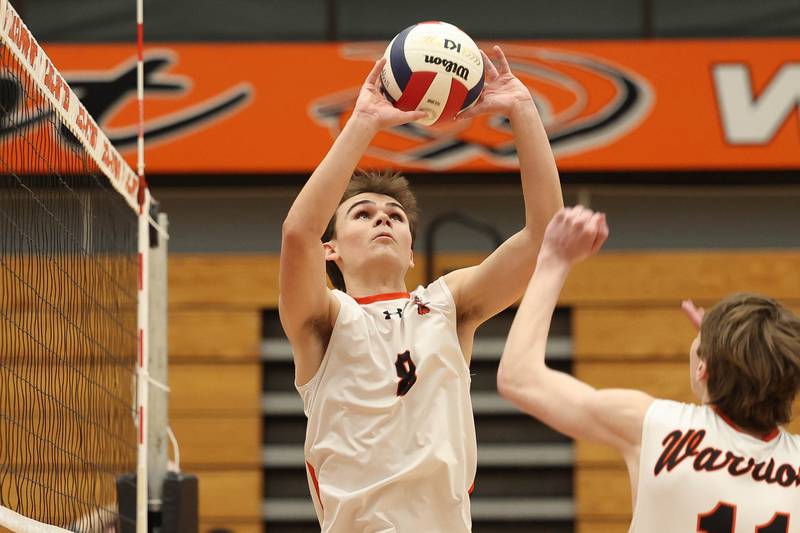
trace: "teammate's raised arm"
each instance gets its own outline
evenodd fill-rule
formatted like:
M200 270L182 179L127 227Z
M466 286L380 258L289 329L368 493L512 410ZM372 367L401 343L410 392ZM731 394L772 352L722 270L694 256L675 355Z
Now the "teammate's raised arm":
M800 516L800 502L796 493L800 455L800 439L779 427L791 420L791 407L800 387L800 320L774 300L750 293L728 296L705 313L687 301L683 308L701 331L689 347L689 375L692 390L702 406L652 398L639 390L597 389L566 374L549 369L545 363L545 346L551 318L558 295L572 264L597 252L608 234L603 216L579 207L560 211L547 227L537 267L513 323L497 376L499 392L527 413L573 438L602 443L616 448L626 461L634 506L630 533L694 531L735 533L757 531L793 532L791 515Z
M560 210L547 227L535 271L512 325L498 371L498 389L501 395L510 400L522 410L563 433L575 438L589 439L611 445L628 455L635 452L640 438L643 417L652 399L642 392L630 390L598 390L564 373L549 369L545 363L545 350L551 318L564 282L573 264L598 252L608 235L608 229L604 216L579 206Z

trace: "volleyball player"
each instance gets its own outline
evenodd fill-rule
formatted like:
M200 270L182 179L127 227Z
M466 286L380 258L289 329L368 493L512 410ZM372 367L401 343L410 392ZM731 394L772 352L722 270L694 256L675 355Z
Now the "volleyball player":
M498 388L501 394L527 413L571 437L609 445L621 453L627 465L634 505L630 531L636 533L795 533L800 532L800 438L780 428L791 419L792 403L800 388L800 319L773 300L753 294L738 294L725 298L703 315L689 303L684 307L700 329L689 350L691 387L701 404L697 405L655 399L642 391L616 389L598 390L569 375L549 369L545 364L545 348L551 316L563 283L572 265L599 250L609 233L604 216L580 207L561 210L548 225L536 268L512 326L498 372Z
M403 278L413 265L412 245L417 227L418 208L406 180L395 174L352 174L373 137L380 130L421 118L424 113L398 111L381 95L379 77L384 60L377 61L362 87L351 118L293 203L283 225L280 273L280 317L294 353L296 385L303 399L308 420L304 451L312 497L323 532L463 532L471 530L469 497L476 470L476 440L470 400L469 365L474 332L481 323L519 299L531 274L547 221L563 205L557 171L546 135L528 89L513 75L500 49L496 47L497 69L486 57L486 85L480 100L469 114L496 113L509 117L518 149L525 208L525 227L512 236L479 265L451 272L427 286L408 292ZM326 287L326 266L336 289Z

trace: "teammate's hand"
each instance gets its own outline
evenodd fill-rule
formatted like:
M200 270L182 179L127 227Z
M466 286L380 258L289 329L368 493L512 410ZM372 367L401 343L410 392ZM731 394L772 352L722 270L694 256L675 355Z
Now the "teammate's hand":
M582 260L596 253L602 246L610 233L603 213L596 213L581 206L570 208L563 208L557 212L546 228L541 252L542 257L553 259L569 264Z
M354 118L365 120L377 131L386 128L411 122L425 117L426 113L422 111L402 111L394 107L381 92L380 73L386 61L384 57L376 62L361 88L353 113Z
M514 106L522 102L529 102L533 105L533 100L530 91L519 79L515 77L504 54L499 46L494 46L492 50L497 64L497 68L487 54L481 51L485 67L485 84L481 95L475 105L459 114L457 118L470 118L484 113L501 114L509 116Z
M702 307L698 308L690 298L686 300L682 301L681 307L689 319L692 323L698 330L700 329L705 310Z

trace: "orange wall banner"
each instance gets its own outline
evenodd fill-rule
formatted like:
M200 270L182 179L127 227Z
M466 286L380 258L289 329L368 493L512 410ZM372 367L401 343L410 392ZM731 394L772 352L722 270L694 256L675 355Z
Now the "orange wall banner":
M800 169L800 39L752 39L742 40L555 42L500 42L516 75L528 86L536 99L561 171ZM303 44L178 44L149 44L145 51L147 173L307 173L319 163L351 112L360 84L387 43ZM392 167L418 171L507 171L518 167L510 124L501 116L483 116L438 127L406 126L379 133L361 164L366 167ZM135 49L126 45L52 45L43 46L92 116L131 163L136 155Z

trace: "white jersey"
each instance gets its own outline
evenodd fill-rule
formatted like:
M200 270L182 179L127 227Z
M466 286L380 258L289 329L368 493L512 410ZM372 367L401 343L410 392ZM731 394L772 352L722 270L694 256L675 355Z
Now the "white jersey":
M637 500L630 529L630 533L687 533L691 532L724 533L800 533L800 438L779 428L761 439L743 433L711 407L685 404L657 399L649 409L644 420L639 472Z
M355 299L340 291L332 291L341 305L324 358L315 376L299 389L308 421L304 448L310 490L323 533L407 532L414 533L455 533L471 531L470 493L476 471L477 445L470 396L470 374L457 337L455 301L442 277L425 288L420 287L411 293L398 293Z

